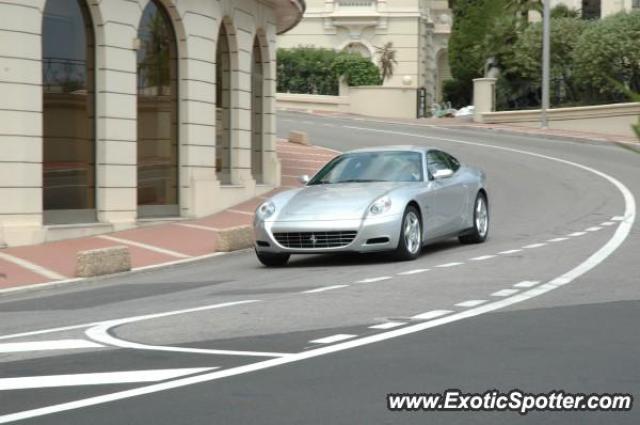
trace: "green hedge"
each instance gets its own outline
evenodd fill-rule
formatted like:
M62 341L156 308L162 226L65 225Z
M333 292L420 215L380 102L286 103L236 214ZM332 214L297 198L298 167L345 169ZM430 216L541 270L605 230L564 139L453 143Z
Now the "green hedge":
M381 84L380 74L378 69L371 61L356 54L335 51L331 49L308 47L299 47L290 49L277 49L277 91L283 93L293 93L331 95L338 95L340 76L345 76L348 84L353 86L364 85L377 85Z

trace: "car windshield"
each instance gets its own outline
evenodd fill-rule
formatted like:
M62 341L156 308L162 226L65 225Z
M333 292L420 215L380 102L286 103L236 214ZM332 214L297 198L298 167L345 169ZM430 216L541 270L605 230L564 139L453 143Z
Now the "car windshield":
M417 182L423 180L422 156L419 152L387 151L378 152L361 152L342 155L334 159L321 169L309 183L309 185L351 183L388 182Z

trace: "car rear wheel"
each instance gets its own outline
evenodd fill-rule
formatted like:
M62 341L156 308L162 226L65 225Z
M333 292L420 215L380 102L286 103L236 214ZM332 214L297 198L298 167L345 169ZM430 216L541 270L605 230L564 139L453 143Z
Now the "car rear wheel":
M489 209L487 199L483 192L479 192L474 205L473 218L473 228L470 233L460 236L459 239L461 243L469 244L476 243L481 243L485 241L487 237L489 229Z
M415 259L419 256L422 249L422 227L418 210L410 204L406 209L403 217L398 245L395 252L395 257L399 260L411 260Z
M264 265L268 267L280 267L286 265L290 257L290 254L274 253L260 252L256 250L256 254L259 261Z

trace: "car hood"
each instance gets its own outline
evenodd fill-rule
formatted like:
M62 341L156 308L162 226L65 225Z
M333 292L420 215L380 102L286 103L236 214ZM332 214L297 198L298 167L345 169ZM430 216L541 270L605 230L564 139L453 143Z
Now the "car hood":
M389 192L389 191L402 185L402 183L392 182L382 182L378 183L349 183L326 185L313 185L305 187L290 198L279 211L276 221L326 220L337 220L362 219L367 209L375 200Z

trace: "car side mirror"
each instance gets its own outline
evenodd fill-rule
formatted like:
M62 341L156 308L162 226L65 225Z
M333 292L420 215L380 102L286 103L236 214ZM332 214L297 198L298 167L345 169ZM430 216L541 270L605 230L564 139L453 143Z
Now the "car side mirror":
M306 175L302 175L297 178L298 182L304 185L305 185L310 181L310 177L309 176L305 174Z
M449 169L439 169L432 174L434 179L436 179L436 180L450 177L454 174L453 170Z

